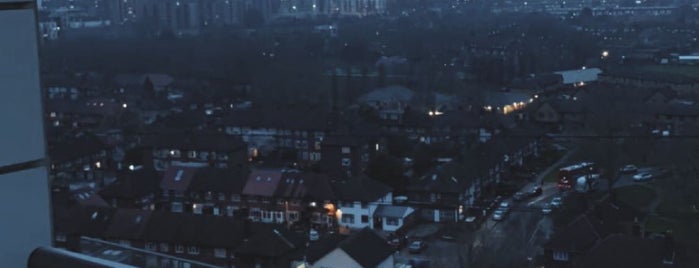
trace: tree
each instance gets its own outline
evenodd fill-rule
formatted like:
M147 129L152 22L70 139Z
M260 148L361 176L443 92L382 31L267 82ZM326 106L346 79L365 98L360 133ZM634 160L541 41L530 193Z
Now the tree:
M398 159L387 154L380 153L371 158L367 166L366 173L368 176L384 183L392 187L398 191L404 190L406 179L403 174L404 169L401 161Z

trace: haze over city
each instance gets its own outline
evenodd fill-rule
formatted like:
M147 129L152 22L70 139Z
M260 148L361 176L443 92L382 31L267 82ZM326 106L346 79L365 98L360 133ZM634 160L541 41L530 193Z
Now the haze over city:
M183 267L318 268L341 267L552 267L556 268L653 267L699 268L699 0L95 0L0 0L0 93L0 122L4 123L0 152L0 237L4 238L0 260L8 267Z

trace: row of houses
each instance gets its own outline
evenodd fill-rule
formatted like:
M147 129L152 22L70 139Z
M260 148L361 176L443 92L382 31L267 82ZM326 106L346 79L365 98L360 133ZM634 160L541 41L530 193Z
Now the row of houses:
M54 242L57 247L78 251L89 251L94 249L84 246L83 237L110 241L126 248L136 248L190 260L194 260L224 267L288 267L292 265L308 267L332 267L338 264L353 264L357 267L393 267L393 250L383 238L373 231L367 228L350 235L331 234L313 238L304 232L295 231L281 225L257 223L225 217L133 209L117 209L106 207L84 206L54 207ZM144 267L165 267L173 264L170 259L161 259L149 254L141 259L132 260ZM112 250L109 257L123 255L124 251Z

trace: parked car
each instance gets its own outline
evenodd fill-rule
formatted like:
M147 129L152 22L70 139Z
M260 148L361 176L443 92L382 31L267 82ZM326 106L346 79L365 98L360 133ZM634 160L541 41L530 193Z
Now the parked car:
M421 253L423 250L427 248L427 244L423 241L419 240L416 240L411 243L408 248L410 253L415 254Z
M406 237L398 237L394 236L394 237L389 239L388 242L395 250L399 250L404 247L407 240Z
M562 206L562 198L560 197L554 197L550 203L551 206L555 208Z
M542 213L545 215L551 214L552 213L552 209L553 209L551 205L551 204L546 203L548 204L544 204L544 206L542 208Z
M647 172L642 172L644 173L639 173L633 176L633 180L638 182L642 181L646 181L652 179L653 175L651 173Z
M499 221L503 220L505 215L505 211L501 209L498 209L493 213L492 218L495 221Z
M518 192L513 196L513 200L517 202L520 202L525 200L527 196L523 193L522 192Z
M511 204L509 202L505 201L501 202L498 208L498 210L500 210L504 212L504 213L508 213L511 208Z
M623 174L632 174L637 172L638 168L634 165L628 164L630 165L626 165L620 169L620 173Z

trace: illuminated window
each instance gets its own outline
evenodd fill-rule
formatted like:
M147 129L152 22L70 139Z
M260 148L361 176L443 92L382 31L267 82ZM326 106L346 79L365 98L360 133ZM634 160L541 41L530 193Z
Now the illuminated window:
M179 244L175 246L175 253L184 253L184 248L186 248L182 245L179 245Z
M343 147L342 147L341 151L343 154L347 154L351 153L351 151L350 147L345 147L347 146Z

